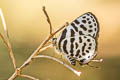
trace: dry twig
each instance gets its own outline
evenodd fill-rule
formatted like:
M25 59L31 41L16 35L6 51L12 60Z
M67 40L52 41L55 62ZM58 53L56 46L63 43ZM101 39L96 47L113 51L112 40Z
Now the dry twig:
M56 31L53 33L51 34L53 35L49 35L49 37L44 40L42 44L41 42L41 44L32 54L24 63L23 65L16 69L19 69L15 71L18 71L13 73L13 75L8 79L10 80L14 80L18 75L19 72L21 74L22 69L28 65L30 64L30 63L34 58L36 56L42 51L46 49L47 49L47 47L43 48L46 43L58 32L63 28L67 25L66 24L64 25ZM50 47L49 45L48 48Z
M17 77L19 76L27 78L34 80L39 80L33 77L28 75L24 75L21 73L23 68L30 64L32 61L34 59L38 57L43 57L52 59L62 64L63 64L63 62L55 58L48 56L40 56L39 53L53 46L51 45L44 47L47 43L54 35L65 27L68 26L68 23L66 23L61 27L59 29L52 33L52 27L51 22L47 13L45 9L45 7L43 7L43 11L47 18L47 20L50 26L50 34L40 45L39 47L38 45L38 47L26 61L18 68L16 68L16 63L13 53L10 42L9 41L8 33L4 18L1 10L1 13L4 26L4 28L6 36L7 39L5 39L2 35L1 33L0 36L5 44L6 44L7 48L9 49L10 55L14 65L15 71L12 75L8 80L13 80ZM66 64L63 65L65 66L71 70L72 71L79 76L80 76L80 73L82 73L75 70Z
M33 80L40 80L36 78L29 75L25 75L23 74L19 76L26 78Z
M45 11L45 6L43 6L43 11L47 19L48 24L49 22L50 28L50 34L52 34L52 25L49 17L46 10Z
M39 55L33 58L46 58L54 60L60 63L61 64L62 64L66 67L73 72L78 76L80 76L81 72L78 71L74 69L65 63L61 61L56 58L49 56L41 55Z
M0 35L3 41L7 47L10 53L10 56L12 60L14 67L15 70L17 68L16 63L16 62L13 52L9 39L8 31L7 28L3 14L2 10L0 8L0 14L3 24L5 34L6 38L5 40L4 36L2 36L1 32Z

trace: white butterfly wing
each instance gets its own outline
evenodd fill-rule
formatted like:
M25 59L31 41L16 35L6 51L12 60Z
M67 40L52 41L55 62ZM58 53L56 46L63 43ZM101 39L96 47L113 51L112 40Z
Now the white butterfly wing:
M93 37L84 35L80 35L82 36L76 36L65 38L61 43L62 46L60 46L61 52L65 55L71 56L72 57L77 60L81 63L87 63L88 62L95 57L96 53L95 53L97 45L96 41Z

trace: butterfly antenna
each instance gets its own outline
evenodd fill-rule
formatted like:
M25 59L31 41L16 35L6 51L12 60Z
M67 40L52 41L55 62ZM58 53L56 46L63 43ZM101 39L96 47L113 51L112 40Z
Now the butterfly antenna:
M100 60L91 60L91 62L95 62L99 63L103 62L103 59L98 59ZM90 67L99 68L101 67L95 66L93 66L88 63L87 65Z
M86 64L90 67L96 68L100 68L101 67L90 65L91 64Z
M103 59L98 59L100 60L92 60L90 61L95 62L99 63L103 62Z

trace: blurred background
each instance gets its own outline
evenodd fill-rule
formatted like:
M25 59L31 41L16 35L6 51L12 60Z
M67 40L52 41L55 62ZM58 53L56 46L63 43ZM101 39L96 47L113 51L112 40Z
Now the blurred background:
M91 12L95 14L100 24L100 31L98 50L98 54L96 58L97 59L103 58L105 62L99 63L91 63L91 65L98 66L102 68L100 69L92 68L88 66L82 67L79 65L72 67L82 72L82 75L79 77L62 65L54 61L47 59L42 58L40 59L36 59L32 64L27 67L23 69L23 73L32 75L33 76L40 79L41 80L120 80L120 20L119 22L120 16L120 0L0 0L0 7L3 11L10 37L10 41L12 45L17 64L18 67L23 64L23 63L49 34L49 26L46 20L46 18L42 10L42 6L46 6L46 9L52 22L54 29L58 28L66 22L70 22L72 21L82 14L86 12ZM13 66L8 50L3 43L1 39L0 40L0 80L6 80L11 76L14 71ZM59 58L60 58L53 49L49 49L40 54L53 56ZM0 30L2 34L4 34L3 29L3 25L0 17ZM16 80L29 80L27 79L18 77Z

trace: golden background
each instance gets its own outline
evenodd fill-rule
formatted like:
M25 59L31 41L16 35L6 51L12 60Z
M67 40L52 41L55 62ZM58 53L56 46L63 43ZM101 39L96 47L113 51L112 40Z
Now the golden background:
M13 49L17 63L17 66L20 66L31 54L48 35L49 33L49 26L46 20L46 18L42 10L42 6L45 6L51 20L54 29L58 28L66 22L70 22L72 21L82 14L86 12L91 12L95 14L98 19L100 26L99 41L98 50L98 54L97 59L101 58L105 59L103 63L95 63L91 65L100 66L101 68L102 69L97 69L89 67L90 66L84 67L82 67L78 65L74 68L80 71L82 71L82 73L81 77L78 77L62 65L54 61L47 59L38 59L36 60L30 65L23 70L24 73L32 75L38 78L40 78L40 80L119 80L120 78L120 25L120 0L0 0L0 7L3 11L10 37L10 39ZM1 39L0 42L0 80L7 80L12 74L14 70L13 71L13 66L7 49L4 45ZM50 49L43 53L41 54L50 55L54 56L54 49ZM3 25L0 17L0 30L2 34L3 32ZM23 79L26 80L28 79L22 78L18 78L15 80L19 80Z

